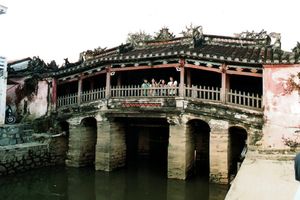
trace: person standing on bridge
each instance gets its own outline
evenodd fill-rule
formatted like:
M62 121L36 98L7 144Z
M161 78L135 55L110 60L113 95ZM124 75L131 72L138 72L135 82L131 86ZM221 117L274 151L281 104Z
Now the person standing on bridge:
M295 178L299 183L300 181L300 153L298 153L295 158L294 162ZM300 186L299 186L297 191L294 197L294 200L300 200Z
M152 89L150 91L150 95L152 96L156 96L156 87L158 87L158 84L154 78L153 79L152 77L150 86Z
M167 85L172 88L173 86L173 88L177 87L177 81L172 78L174 77L170 77L169 80L168 84ZM170 89L169 92L170 97L171 96L176 95L176 89Z
M143 83L141 87L142 87L142 90L143 96L147 96L148 92L148 87L149 89L150 85L147 79L143 79L144 82Z
M158 86L162 88L166 88L167 87L166 83L164 79L161 79L158 84ZM166 89L161 89L160 92L161 97L162 96L166 96L167 92Z

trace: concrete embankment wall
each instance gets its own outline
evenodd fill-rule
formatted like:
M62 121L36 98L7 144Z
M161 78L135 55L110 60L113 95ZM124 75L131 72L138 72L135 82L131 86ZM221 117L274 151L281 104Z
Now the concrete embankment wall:
M254 154L252 156L250 151L246 157L236 177L232 183L229 191L226 196L225 200L251 200L255 199L268 200L289 200L293 199L298 187L299 187L299 183L295 179L293 155L285 155L280 158L275 155L271 156L268 155L266 156Z
M4 175L41 167L55 165L63 165L65 160L66 155L66 150L67 146L65 142L65 137L61 136L56 137L49 137L46 141L40 142L35 142L20 144L4 146L0 147L0 175Z

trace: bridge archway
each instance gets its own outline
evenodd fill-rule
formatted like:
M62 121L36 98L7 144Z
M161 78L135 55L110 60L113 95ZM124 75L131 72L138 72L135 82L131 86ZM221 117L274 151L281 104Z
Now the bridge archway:
M62 121L58 122L58 133L60 134L64 134L66 137L67 139L69 136L69 127L70 127L68 122L66 121Z
M141 168L145 168L151 170L153 169L159 173L159 174L166 175L167 171L168 146L169 142L169 125L166 119L158 118L129 118L125 119L121 119L125 125L126 149L127 149L126 156L126 163L128 168L132 166Z
M229 128L229 174L232 175L236 175L236 174L246 152L244 152L247 148L247 140L248 136L247 131L245 128L237 126L234 126Z
M67 157L67 153L69 149L69 140L70 128L70 124L66 121L60 121L56 123L55 128L56 126L55 134L58 134L62 136L56 138L55 141L59 146L59 153L62 159L61 162L63 163L65 162Z
M62 135L62 137L59 137L60 143L59 142L60 147L64 153L64 160L66 159L69 146L69 134L70 130L69 132L70 127L69 123L66 121L61 121L57 123L57 133Z
M209 176L210 162L209 164L210 156L209 152L210 146L210 128L209 124L202 120L198 119L194 119L187 122L187 130L191 136L192 138L192 149L194 152L194 171L196 175L207 176Z
M94 165L95 159L95 150L97 139L97 122L95 118L93 117L89 117L82 119L80 124L81 128L81 151L80 156L84 166Z

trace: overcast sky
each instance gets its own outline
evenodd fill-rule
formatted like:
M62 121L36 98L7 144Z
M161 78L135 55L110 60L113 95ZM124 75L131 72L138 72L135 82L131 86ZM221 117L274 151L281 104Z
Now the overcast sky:
M258 32L262 29L272 32L281 32L282 49L290 51L300 39L300 26L298 22L300 13L300 0L281 1L277 0L250 0L246 1L238 0L183 0L179 1L173 0L153 0L149 1L139 0L67 0L0 0L0 4L8 7L7 13L0 16L0 54L11 60L20 59L26 57L39 56L47 62L54 59L60 65L67 56L73 62L77 60L80 52L99 47L113 47L125 42L128 33L143 30L149 33L157 32L161 27L166 26L177 36L188 24L202 25L205 34L230 35L248 30L254 30Z

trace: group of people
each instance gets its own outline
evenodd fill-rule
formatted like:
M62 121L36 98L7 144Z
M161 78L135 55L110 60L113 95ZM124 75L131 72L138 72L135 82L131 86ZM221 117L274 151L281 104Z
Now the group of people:
M143 94L145 96L156 96L160 95L162 96L171 95L175 95L176 93L176 89L171 89L172 88L177 87L178 83L177 81L172 78L174 77L169 77L169 81L167 84L166 81L164 79L160 79L158 83L154 78L152 78L150 84L147 79L143 79L143 82L141 87L144 89ZM169 89L164 89L160 90L157 88L168 88L166 87L171 88ZM152 88L156 88L157 89L151 89ZM150 89L148 89L149 87Z

